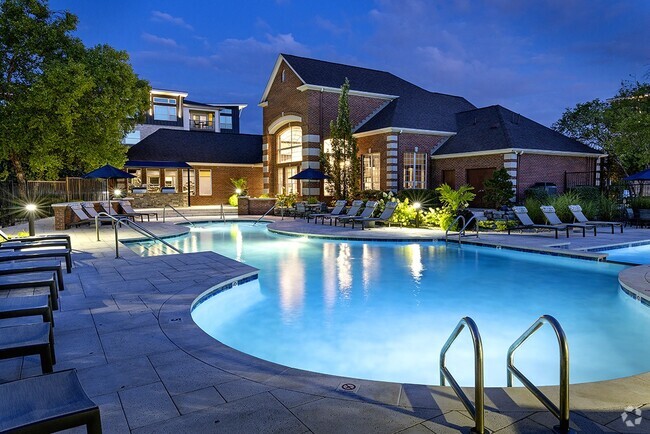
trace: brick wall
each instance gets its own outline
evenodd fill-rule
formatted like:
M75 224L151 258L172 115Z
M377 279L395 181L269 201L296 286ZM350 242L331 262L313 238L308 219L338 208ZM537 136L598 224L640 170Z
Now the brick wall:
M596 158L580 157L573 157L533 154L528 154L524 153L520 158L518 170L518 194L520 198L523 197L524 190L537 182L548 182L555 183L558 187L558 193L564 193L565 172L571 172L594 171Z
M445 170L455 170L455 178L456 188L467 183L467 169L494 168L499 169L504 166L504 159L503 154L495 154L491 155L438 159L433 160L433 188L442 184L442 172Z
M211 205L228 203L228 198L235 193L234 187L230 181L231 178L246 178L248 182L248 195L254 197L263 194L262 175L262 166L203 166L195 165L194 167L197 178L196 189L197 195L191 197L191 205ZM198 195L198 169L208 169L212 171L212 196L202 196Z

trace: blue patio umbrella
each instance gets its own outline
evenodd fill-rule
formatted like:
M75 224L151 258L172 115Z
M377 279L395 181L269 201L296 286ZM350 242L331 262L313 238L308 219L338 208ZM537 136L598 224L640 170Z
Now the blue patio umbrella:
M290 179L305 180L317 180L330 179L330 176L317 169L308 168L290 177Z
M638 172L629 176L623 179L626 181L650 181L650 168L639 172Z
M90 179L106 179L106 189L108 200L108 206L110 210L110 206L111 208L110 199L109 186L108 179L127 179L134 178L135 176L127 172L121 170L113 166L107 164L105 165L84 175L83 174L83 178Z

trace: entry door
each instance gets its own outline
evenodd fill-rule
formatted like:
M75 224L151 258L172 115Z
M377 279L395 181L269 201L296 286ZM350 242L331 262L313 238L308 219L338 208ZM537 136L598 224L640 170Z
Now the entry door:
M492 177L493 173L496 169L494 168L482 168L480 169L467 169L467 183L475 188L473 191L476 195L475 199L471 204L471 206L476 206L481 207L485 206L484 201L484 195L485 193L483 184L485 180Z

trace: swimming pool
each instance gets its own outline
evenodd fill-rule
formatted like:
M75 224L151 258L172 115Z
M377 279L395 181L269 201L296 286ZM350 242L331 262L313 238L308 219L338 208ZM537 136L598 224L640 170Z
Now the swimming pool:
M607 260L633 264L650 264L650 242L643 242L645 243L627 245L623 246L618 246L610 248L596 250L599 252L608 254Z
M650 310L619 291L617 277L622 265L471 246L459 247L436 242L409 243L318 240L273 235L260 225L253 227L251 223L217 224L194 229L189 235L169 241L185 251L213 250L261 269L258 280L221 292L196 307L191 315L200 327L218 340L241 351L274 362L301 369L360 378L408 383L439 384L438 359L440 349L461 317L470 315L478 324L483 338L486 386L505 386L505 359L508 346L542 314L553 314L566 330L571 352L571 381L575 383L615 378L650 371ZM558 349L552 330L545 327L518 350L517 365L537 384L558 384ZM472 342L465 330L448 354L448 366L462 385L473 385ZM143 254L147 247L132 247Z

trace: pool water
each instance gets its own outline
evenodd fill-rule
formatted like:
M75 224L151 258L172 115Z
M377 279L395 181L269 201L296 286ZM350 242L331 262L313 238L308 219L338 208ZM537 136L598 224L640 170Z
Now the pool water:
M602 250L598 250L599 252L608 254L607 260L627 263L632 264L650 264L650 243L646 244L627 247Z
M616 378L650 371L650 310L619 291L617 277L622 265L480 247L428 242L413 244L390 242L331 241L279 236L268 232L264 226L245 223L220 223L197 228L187 236L169 241L187 252L211 250L260 268L259 280L225 290L194 308L193 318L202 329L225 344L252 355L295 368L359 378L409 383L439 384L438 352L462 316L471 316L477 323L484 342L486 386L505 386L506 354L508 347L542 314L554 315L565 329L570 347L572 383ZM520 348L515 356L516 365L538 385L557 384L559 375L557 342L551 327L545 326ZM448 353L448 366L461 385L473 385L473 352L468 330L464 330ZM146 245L132 246L142 254L148 254Z

